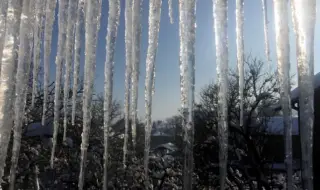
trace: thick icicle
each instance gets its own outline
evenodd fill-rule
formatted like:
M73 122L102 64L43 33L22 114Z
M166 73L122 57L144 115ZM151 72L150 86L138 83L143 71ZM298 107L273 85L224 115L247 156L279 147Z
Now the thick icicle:
M0 87L0 182L2 182L2 178L4 173L5 162L7 154L8 143L10 139L13 119L12 116L13 112L14 90L15 83L16 63L18 56L17 51L18 53L19 37L19 29L21 17L22 1L20 0L9 0L8 5L4 43L2 62L1 66Z
M84 0L79 0L78 4L77 15L77 19L75 28L75 32L74 57L73 83L72 102L72 125L75 125L76 108L77 102L76 103L78 87L79 80L80 64L81 44L81 32L83 27L84 11Z
M109 10L108 23L106 41L106 51L105 74L104 91L105 89L104 100L104 168L103 189L106 190L108 189L107 171L108 165L108 143L109 129L111 121L112 104L113 82L114 57L115 47L119 22L120 12L120 0L109 0Z
M0 68L1 66L1 62L3 50L5 34L6 24L6 20L8 4L8 0L2 0L0 3Z
M194 108L194 104L195 66L195 38L196 16L195 12L196 4L196 0L179 0L179 19L180 41L180 74L181 96L181 105L183 113L184 146L184 158L183 181L183 189L192 189L193 160L193 145L194 127L193 114Z
M236 0L236 36L237 56L238 73L239 77L239 89L240 109L240 126L243 126L243 106L244 98L243 94L244 86L244 41L243 34L244 14L244 9L243 11L244 0Z
M216 54L217 76L217 80L219 89L218 96L218 124L219 150L219 156L220 178L220 189L223 190L225 189L225 182L227 173L227 169L228 143L228 120L227 116L228 110L227 102L228 86L228 52L227 29L227 13L228 5L227 7L228 0L217 0L213 1L214 7L214 26L215 38Z
M64 88L63 93L64 91L63 104L64 119L63 124L64 129L63 132L63 142L66 142L67 134L67 123L68 109L68 105L70 82L70 77L72 57L73 52L74 48L74 28L76 20L76 16L77 4L78 4L77 0L69 0L68 15L68 21L66 39L66 58L65 65L64 84Z
M173 16L173 15L172 0L168 0L168 12L170 20L170 23L173 24L174 23Z
M11 160L10 179L10 190L14 190L16 171L18 161L21 142L21 137L23 117L26 103L27 87L27 81L28 81L31 58L31 44L33 36L32 19L32 11L31 7L34 2L33 0L29 1L23 1L23 7L21 16L20 29L20 41L18 59L18 64L17 69L15 91L14 116L14 132L12 154Z
M135 151L136 141L136 130L137 114L138 92L139 70L140 57L141 25L140 13L142 0L133 0L132 7L132 76L131 81L132 103L131 107L132 123L131 122L132 129L132 140L133 148Z
M127 145L128 143L128 133L130 117L130 89L132 70L132 18L132 2L130 1L125 1L125 39L126 57L126 61L125 82L125 89L124 106L125 126L124 142L123 147L123 163L124 169L126 166Z
M33 73L32 92L32 98L31 107L33 108L35 103L35 99L37 91L38 81L38 77L40 64L41 60L40 55L42 30L43 26L43 21L45 1L43 0L37 0L36 3L35 8L36 18L35 16L34 31L34 39L33 66Z
M278 73L280 84L280 93L284 125L284 130L285 142L284 140L285 148L285 160L287 172L287 190L293 190L293 183L292 156L292 120L291 109L290 86L290 51L289 38L288 15L288 0L274 0L274 16L276 40L276 47L278 67Z
M270 50L268 34L268 24L267 7L267 0L262 0L262 6L263 16L264 32L264 38L265 52L267 60L270 61Z
M146 111L145 137L144 161L145 176L147 179L148 175L149 152L150 148L150 140L152 125L152 120L151 116L152 108L152 98L154 86L155 66L157 49L158 47L158 40L160 23L161 9L162 0L150 0L149 7L149 15L148 44L148 49L146 61L146 68L145 91L145 107Z
M314 87L313 83L314 71L314 40L316 13L316 0L291 0L292 6L293 20L296 37L296 41L298 73L299 98L300 126L301 130L300 138L301 136L302 166L302 180L304 189L313 190L313 165L312 161L313 155L313 138L314 116Z
M54 160L55 150L57 142L57 138L59 126L60 116L60 98L62 71L62 62L64 61L65 49L66 36L67 24L67 16L68 4L68 0L59 0L59 6L58 25L59 29L58 40L58 44L56 60L56 70L55 87L54 108L54 126L53 143L50 164L52 169L54 165Z
M49 79L50 71L50 61L51 47L52 33L54 20L55 18L56 0L48 0L46 4L45 28L44 31L44 86L44 94L43 105L42 122L41 122L43 127L45 124L46 114L47 110L48 92Z
M89 133L91 125L91 121L92 115L91 116L92 95L94 79L96 55L96 46L97 42L98 30L100 21L101 5L100 7L101 0L93 0L91 1L87 1L86 7L85 30L85 50L86 54L85 58L84 81L83 104L83 127L81 149L81 159L79 179L78 186L79 190L83 190L84 181L84 177L85 167L87 156L87 150L89 143Z

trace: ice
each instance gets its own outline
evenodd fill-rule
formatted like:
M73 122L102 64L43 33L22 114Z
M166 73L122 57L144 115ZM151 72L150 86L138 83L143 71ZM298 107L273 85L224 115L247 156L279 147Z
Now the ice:
M63 93L64 91L63 104L63 111L64 115L63 126L64 127L63 134L63 142L66 142L67 134L68 109L70 81L70 77L72 60L72 56L74 52L74 31L76 19L76 12L77 8L78 0L69 0L68 15L68 20L66 38L66 54L64 82L64 88Z
M173 15L172 0L168 0L168 8L169 6L168 10L169 9L168 13L169 11L168 15L169 13L170 23L173 24L174 23L173 16Z
M43 109L42 120L42 125L44 125L45 124L47 108L48 94L48 88L50 76L50 63L51 47L52 33L54 20L55 18L56 0L48 0L46 4L46 10L44 36L44 85L43 83L44 89Z
M57 138L59 126L60 116L60 91L61 87L62 69L62 62L64 61L65 51L66 34L67 28L67 16L68 4L68 0L59 0L59 5L58 26L59 30L58 37L58 43L56 61L56 70L55 87L54 108L54 126L53 143L50 164L52 169L54 166L54 160L55 150L57 142Z
M228 11L227 0L215 0L214 3L214 26L215 38L216 54L217 76L217 82L219 90L218 93L218 113L219 117L218 122L219 151L219 156L220 178L220 189L225 189L225 184L227 173L227 161L228 153L227 149L228 145L228 108L227 104L228 84L228 51L227 28L227 18L228 20L227 11Z
M108 165L108 143L109 129L111 121L112 104L113 82L114 59L115 47L119 22L120 12L120 0L109 0L109 11L107 31L106 42L106 55L105 70L105 74L104 91L105 89L104 98L104 172L103 189L106 190L108 189L107 171Z
M10 176L10 190L14 190L16 171L18 161L21 142L22 125L23 121L24 112L26 103L27 87L27 83L29 75L30 70L31 54L31 43L33 39L32 16L32 11L31 7L34 2L33 0L29 1L23 1L23 5L21 17L20 27L20 31L18 60L16 80L17 82L15 86L14 118L14 124L13 131L14 129L13 144L11 161Z
M137 114L138 92L139 73L140 53L141 25L140 16L141 4L142 0L133 0L132 5L132 66L131 91L132 92L131 96L132 100L131 109L132 123L131 121L132 133L132 138L133 150L135 150L136 142L136 132Z
M84 181L85 167L87 156L87 150L89 143L89 133L91 125L91 119L92 117L91 112L92 98L94 79L96 59L96 50L98 31L100 21L101 7L101 1L97 0L93 0L91 1L87 1L86 8L85 6L86 11L85 26L85 50L86 54L85 58L84 79L83 102L83 126L81 148L81 158L79 179L78 186L79 190L83 190Z
M144 161L145 176L148 177L149 150L150 152L150 140L152 125L152 97L154 89L155 73L155 65L158 42L160 24L161 8L162 0L150 0L149 7L149 18L148 41L148 47L146 63L146 69L145 92L145 107L146 111L145 138Z
M77 17L75 29L75 34L74 55L74 59L73 78L73 82L72 101L72 124L74 127L75 123L76 109L77 101L76 103L79 80L80 64L81 42L81 32L83 27L84 11L84 0L79 0L78 2Z
M3 50L5 34L6 24L6 20L8 4L8 0L2 0L0 3L0 69L1 67L1 62Z
M132 19L132 2L130 1L126 1L125 6L125 39L126 57L126 61L125 82L125 90L124 105L125 125L124 143L123 148L123 166L126 167L127 144L128 142L128 133L130 117L130 86L132 71Z
M45 1L43 0L37 0L35 6L35 12L36 14L34 26L34 46L33 51L34 49L33 56L33 73L32 92L32 100L31 107L33 108L35 103L35 99L37 92L38 82L38 78L40 66L41 59L40 55L41 51L41 38L43 26L43 22L44 11Z
M5 160L6 160L8 144L10 139L13 119L13 111L14 95L15 77L17 64L16 63L18 56L17 51L18 53L19 37L19 32L21 16L22 6L22 2L19 0L10 0L8 3L8 9L7 13L5 34L3 50L2 62L1 66L0 87L0 178L2 183L2 178L4 174Z
M265 52L267 60L270 61L270 49L269 45L268 30L268 22L267 5L267 0L262 0L262 7L263 17L264 33L264 38Z
M314 87L313 81L314 73L314 40L316 13L316 0L292 0L291 5L292 5L293 23L296 36L297 61L298 69L298 83L300 96L299 97L300 126L301 132L300 139L301 137L302 167L302 183L304 189L313 190L313 165L312 161L313 153L313 142L314 108Z
M193 121L194 101L194 95L195 73L195 39L196 17L195 12L196 4L196 0L185 0L183 1L179 1L179 23L180 45L180 74L181 96L181 105L183 117L184 143L184 159L183 182L183 189L192 189L193 158L193 147L194 125Z
M244 0L237 0L236 3L236 36L237 56L237 60L239 80L239 89L240 109L240 126L243 126L243 106L244 98L243 94L244 86L244 39L243 35L244 15L244 7L243 9L244 4Z

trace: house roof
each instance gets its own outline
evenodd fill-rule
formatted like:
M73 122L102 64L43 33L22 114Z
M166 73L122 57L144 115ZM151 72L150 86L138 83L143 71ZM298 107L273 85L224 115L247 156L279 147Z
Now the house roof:
M271 117L267 124L268 126L268 132L272 133L273 134L283 134L283 128L284 130L283 122L283 118L282 116L278 116L276 117ZM299 133L299 129L298 118L296 117L292 117L292 134L294 135L298 135Z

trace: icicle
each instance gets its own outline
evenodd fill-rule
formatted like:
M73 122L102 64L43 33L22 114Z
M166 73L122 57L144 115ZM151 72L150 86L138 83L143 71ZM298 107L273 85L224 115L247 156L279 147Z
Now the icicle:
M21 16L20 29L20 40L17 71L16 78L15 92L16 92L15 96L14 111L15 112L14 117L14 132L12 154L11 160L10 179L10 190L14 190L16 171L18 161L21 142L21 136L23 119L26 102L27 88L27 83L29 75L30 69L31 55L31 44L33 36L32 19L32 11L31 7L34 2L33 0L29 1L23 1L23 7Z
M168 4L169 10L168 9L169 14L168 12L169 15L171 25L172 24L174 23L173 16L173 15L172 0L168 0Z
M72 104L72 125L75 125L76 108L77 102L76 102L78 86L79 81L80 63L81 43L81 30L83 26L84 12L84 0L79 0L78 4L77 15L77 19L76 23L75 32L74 59L73 81L73 85Z
M129 120L130 116L129 111L130 113L130 86L132 70L131 65L132 67L132 6L132 2L130 1L124 1L126 2L125 7L125 35L126 61L125 82L125 98L124 105L125 125L124 143L123 148L123 163L124 169L126 166L126 160L127 150L128 136Z
M47 110L48 92L49 79L50 71L50 61L51 47L52 33L54 20L55 18L56 0L48 0L46 4L45 28L44 31L44 86L44 96L43 105L42 122L41 122L43 127L45 124L46 114Z
M274 0L274 13L276 41L276 45L278 68L278 73L280 84L280 93L284 124L284 130L285 142L284 140L285 148L285 160L287 172L287 190L293 190L293 183L292 156L292 120L291 109L290 86L290 53L289 38L288 15L288 0Z
M106 41L107 42L106 46L106 50L105 75L105 84L104 88L105 92L104 97L104 172L103 189L106 190L108 189L107 171L108 163L108 143L109 129L111 120L112 102L113 84L113 80L114 56L117 33L119 23L120 9L120 0L109 0L109 8L108 25Z
M266 57L268 61L272 61L270 59L270 49L269 45L268 30L268 24L267 7L267 2L266 0L262 0L262 4L263 16L264 32L265 51Z
M218 96L218 128L219 146L220 144L219 153L220 177L220 189L223 190L225 189L225 182L227 173L227 169L228 143L228 120L227 116L228 110L227 104L228 84L228 52L227 29L227 6L228 0L217 0L213 1L214 7L214 26L215 38L216 54L217 76L217 80L219 89Z
M21 17L22 2L19 0L10 0L8 3L8 9L7 13L6 24L3 53L1 69L0 84L0 182L2 182L2 178L4 173L5 162L7 154L8 142L9 142L13 119L12 116L13 112L14 90L15 83L16 63L18 57L16 52L18 52L19 38L19 29Z
M62 69L62 62L64 61L65 49L66 36L67 26L67 16L68 4L68 0L59 0L59 6L58 25L59 29L58 38L58 44L56 60L56 70L55 87L54 108L54 126L53 143L50 164L52 169L54 165L54 158L55 150L57 142L57 138L59 126L60 116L60 91L61 87Z
M299 104L301 136L302 158L302 178L304 189L313 190L313 165L312 161L313 155L313 142L314 108L314 86L313 82L314 72L314 35L316 15L316 0L293 0L292 2L293 23L296 35L298 75L299 97Z
M136 131L137 113L138 91L139 72L140 54L140 49L141 29L140 12L141 8L141 4L142 0L133 0L132 7L132 76L131 80L132 90L132 104L131 108L132 122L131 124L132 128L132 140L133 148L135 151L136 141Z
M41 38L42 31L43 25L42 18L44 13L43 13L45 2L44 0L37 0L35 7L35 12L36 14L34 27L34 43L33 70L33 74L32 93L32 100L31 107L33 108L35 103L35 99L37 91L38 81L39 68L41 60L40 56Z
M73 52L74 48L74 29L76 18L75 12L77 9L77 0L69 0L68 15L68 21L66 39L66 58L65 67L64 84L64 88L63 93L64 91L63 104L64 119L63 124L64 129L63 132L63 142L66 142L67 134L67 121L68 109L68 105L70 82L70 77L72 57Z
M236 3L236 35L237 55L237 60L239 76L239 89L240 109L240 126L243 126L243 104L244 98L243 94L244 84L244 45L243 30L244 16L244 12L243 8L244 4L244 0L237 0Z
M152 108L152 96L154 87L155 65L157 49L158 45L158 41L160 22L161 8L162 0L150 0L149 7L149 20L148 43L148 49L146 63L146 69L145 92L145 107L146 111L145 138L144 161L145 177L148 178L148 166L149 160L150 140L152 125L152 120L151 116Z
M0 70L1 68L1 62L3 50L5 34L6 24L6 20L8 4L8 0L2 0L0 3Z
M193 148L194 124L193 120L194 100L194 88L195 80L194 76L195 72L195 47L194 49L195 39L196 18L195 14L196 2L195 0L179 0L179 19L180 41L180 74L181 96L181 105L183 112L183 119L184 141L185 146L184 149L184 159L183 182L183 189L192 189L193 158Z
M96 55L96 48L98 32L98 29L100 21L101 6L100 5L101 1L93 0L91 1L87 1L86 13L85 24L85 37L86 35L85 44L85 50L86 54L85 59L84 81L83 104L83 127L81 149L81 159L79 179L78 188L81 190L83 189L84 179L85 165L87 157L87 150L89 143L89 134L91 123L91 119L92 117L91 112L92 94L93 88L95 67Z

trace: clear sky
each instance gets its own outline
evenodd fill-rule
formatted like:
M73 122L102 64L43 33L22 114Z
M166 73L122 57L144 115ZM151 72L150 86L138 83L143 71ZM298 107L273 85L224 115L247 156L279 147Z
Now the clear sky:
M167 0L163 0L160 26L159 43L156 62L156 73L155 94L153 97L153 119L163 119L176 114L180 105L179 68L179 53L178 0L173 0L173 6L174 24L170 24L168 13L168 5ZM212 0L198 0L197 5L196 18L197 22L195 50L196 48L196 98L201 89L207 84L213 81L216 75L215 55L213 25ZM261 4L261 0L253 0L249 1L245 1L245 20L244 29L245 49L246 53L251 53L251 55L265 60L262 12ZM124 8L125 0L121 0L121 14L115 53L114 86L114 98L118 100L123 104L124 92L125 54L124 33L125 29L124 20ZM101 26L98 37L95 88L96 92L103 92L105 52L105 41L108 11L108 0L103 0L101 22ZM147 50L148 28L148 14L149 0L143 0L142 21L141 53L138 110L138 114L142 119L144 115L144 94L145 66ZM235 68L236 64L235 21L235 0L229 1L228 22L229 52L229 67ZM274 33L273 12L273 6L272 1L268 1L269 36L272 64L276 67L275 37ZM53 34L53 39L51 59L51 79L54 80L55 70L55 66L54 62L56 54L57 39L58 33L57 20L56 18ZM291 48L291 73L296 73L295 40L292 27L290 32ZM315 40L315 73L320 72L320 65L316 64L320 58L316 51L320 48L320 35L316 35ZM319 34L319 16L318 14L315 34ZM83 70L83 54L82 56L82 72ZM320 7L318 2L317 9Z

